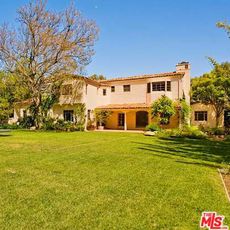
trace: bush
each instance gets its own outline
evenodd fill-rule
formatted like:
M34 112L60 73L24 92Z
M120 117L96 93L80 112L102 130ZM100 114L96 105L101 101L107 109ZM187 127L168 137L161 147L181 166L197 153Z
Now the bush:
M198 128L195 126L184 126L183 128L179 129L180 128L169 130L165 130L161 131L158 135L158 137L162 137L166 138L167 137L183 137L195 139L203 139L207 137L207 135Z
M54 129L60 131L66 131L66 125L64 120L62 119L58 119L54 124Z
M35 125L34 118L31 116L26 116L21 119L19 119L19 125L23 128L29 128Z
M2 124L4 125L0 125L0 129L18 129L23 128L19 125L15 124Z
M212 128L211 131L211 135L224 135L225 134L225 130L222 128Z
M54 130L55 128L55 123L54 125L55 119L51 118L47 118L43 121L42 128L42 129L47 130Z
M200 126L200 130L204 132L205 133L210 136L215 135L228 135L229 131L226 127L226 129L222 128L214 128L204 127Z
M148 125L147 125L145 129L147 131L152 131L152 132L156 131L160 131L160 127L156 124L152 123Z

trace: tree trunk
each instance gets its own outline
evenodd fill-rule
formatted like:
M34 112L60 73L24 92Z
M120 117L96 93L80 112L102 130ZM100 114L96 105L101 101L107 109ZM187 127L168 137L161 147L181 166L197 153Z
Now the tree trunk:
M42 115L41 106L41 95L40 95L35 99L34 106L35 106L33 111L33 115L36 129L42 128L41 127L41 119Z
M216 128L219 128L220 126L220 122L221 114L217 112L216 115Z

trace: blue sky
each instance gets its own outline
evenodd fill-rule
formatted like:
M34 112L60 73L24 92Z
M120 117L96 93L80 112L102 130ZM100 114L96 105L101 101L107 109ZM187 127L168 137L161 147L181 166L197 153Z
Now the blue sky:
M192 66L192 77L198 76L206 72L210 71L211 67L206 57L209 56L214 57L218 62L226 61L230 61L230 41L225 32L215 27L216 21L227 21L230 23L230 0L193 0L187 1L183 0L75 0L76 7L87 17L96 21L100 29L100 37L95 47L96 53L90 65L86 67L87 74L102 74L109 78L171 71L174 71L176 63L183 61L189 61ZM13 23L16 16L16 10L29 1L23 0L1 0L0 15L0 23L6 22ZM55 10L60 10L64 8L69 4L70 0L48 0L48 7Z

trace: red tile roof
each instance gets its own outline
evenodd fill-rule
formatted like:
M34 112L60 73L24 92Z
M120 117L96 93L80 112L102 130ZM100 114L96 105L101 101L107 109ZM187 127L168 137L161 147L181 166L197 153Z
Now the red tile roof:
M116 78L104 80L100 80L97 82L104 83L115 81L133 80L142 79L150 78L165 77L182 77L184 74L184 72L179 72L181 73L175 72L165 72L167 73L154 74L150 74L135 76L126 77L122 78Z
M150 106L149 104L143 103L132 103L128 104L110 104L102 106L96 107L99 109L140 109L149 108Z

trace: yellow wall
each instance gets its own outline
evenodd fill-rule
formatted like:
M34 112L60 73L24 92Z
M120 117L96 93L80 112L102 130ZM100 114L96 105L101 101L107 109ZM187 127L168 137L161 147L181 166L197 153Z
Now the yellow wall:
M150 111L146 110L148 109L142 110L144 109L141 109L137 110L119 110L113 111L111 116L107 120L105 128L110 129L123 129L123 127L118 127L118 114L121 113L126 113L127 129L130 130L142 130L146 127L140 128L139 126L137 129L136 124L136 112L139 111L148 111L149 113L149 117L148 115L149 120L149 124L152 123L157 123L157 121L156 119L152 119L151 116ZM169 125L166 125L162 127L164 128L175 128L179 126L179 123L178 114L174 115L176 116L171 117Z
M212 105L207 105L199 103L196 103L191 105L192 112L191 117L191 124L197 126L201 126L205 127L214 128L216 125L216 117L215 112ZM207 111L207 121L195 121L195 111ZM222 115L220 119L220 126L223 127L224 125L224 115Z

